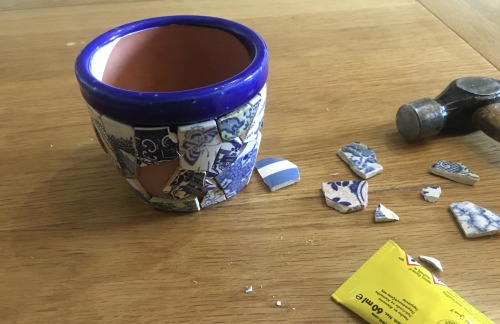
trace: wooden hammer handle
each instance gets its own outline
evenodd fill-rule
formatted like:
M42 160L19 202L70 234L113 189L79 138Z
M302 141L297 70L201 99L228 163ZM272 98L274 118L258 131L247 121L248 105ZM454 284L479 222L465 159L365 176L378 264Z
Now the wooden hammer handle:
M495 103L483 107L479 109L473 114L472 119L473 124L481 130L487 135L499 142L500 142L500 103Z

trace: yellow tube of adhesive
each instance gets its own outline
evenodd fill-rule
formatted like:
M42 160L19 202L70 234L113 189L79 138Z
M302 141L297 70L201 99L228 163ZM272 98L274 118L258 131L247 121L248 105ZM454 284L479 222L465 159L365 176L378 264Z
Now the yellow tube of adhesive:
M339 288L332 295L333 299L349 308L370 323L379 323L386 324L390 323L441 324L495 324L483 314L477 310L409 256L394 242L389 240L368 260Z

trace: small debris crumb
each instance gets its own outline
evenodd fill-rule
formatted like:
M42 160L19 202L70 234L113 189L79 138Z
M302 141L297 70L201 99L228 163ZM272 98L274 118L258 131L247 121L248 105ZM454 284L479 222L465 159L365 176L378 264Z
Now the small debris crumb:
M293 307L292 310L295 310L295 307Z
M246 286L245 288L245 292L248 293L252 293L253 291L253 287L251 284L250 286Z
M282 307L282 303L279 299L276 303L277 308L278 307Z
M198 282L199 281L193 280L192 281L193 283L197 284Z
M76 44L73 42L70 42L66 43L66 46L73 46Z

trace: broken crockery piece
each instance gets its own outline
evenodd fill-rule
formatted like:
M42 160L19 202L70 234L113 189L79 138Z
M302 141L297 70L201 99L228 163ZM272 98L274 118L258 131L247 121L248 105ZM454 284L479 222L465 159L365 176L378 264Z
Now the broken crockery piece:
M431 265L435 268L442 272L444 271L441 262L437 259L432 257L424 256L419 256L419 259Z
M327 182L323 183L322 187L326 202L327 205L343 213L349 213L358 211L363 209L367 206L368 200L368 182L363 180L364 181L353 180L355 181L349 181Z
M377 222L385 222L398 221L399 219L398 215L383 205L379 203L374 213L374 221Z
M383 167L377 161L375 152L365 145L359 142L354 142L339 149L337 153L342 160L348 164L355 173L364 179L370 178L376 175L382 171Z
M425 200L429 202L435 202L440 198L441 192L441 187L436 185L437 186L434 186L424 187L421 192L422 195Z
M438 160L437 162L429 167L429 172L442 177L447 178L456 182L469 185L474 185L480 179L478 175L475 174L468 169L464 164L450 161L442 160Z
M256 166L258 172L264 181L271 191L275 191L282 188L290 185L299 181L300 179L299 171L297 166L289 161L283 158L264 158L257 162L255 166Z
M460 225L466 237L471 238L496 234L500 232L500 215L497 214L490 210L486 209L468 201L462 201L464 202L451 203L450 208L456 219Z

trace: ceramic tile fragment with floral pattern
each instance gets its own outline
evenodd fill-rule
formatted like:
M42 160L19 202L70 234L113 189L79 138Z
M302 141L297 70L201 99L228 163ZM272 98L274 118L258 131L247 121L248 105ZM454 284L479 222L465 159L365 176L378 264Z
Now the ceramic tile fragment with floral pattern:
M364 179L370 178L380 173L384 168L378 163L375 152L371 149L365 145L359 142L354 142L339 149L337 153L342 160L348 164L355 173Z

